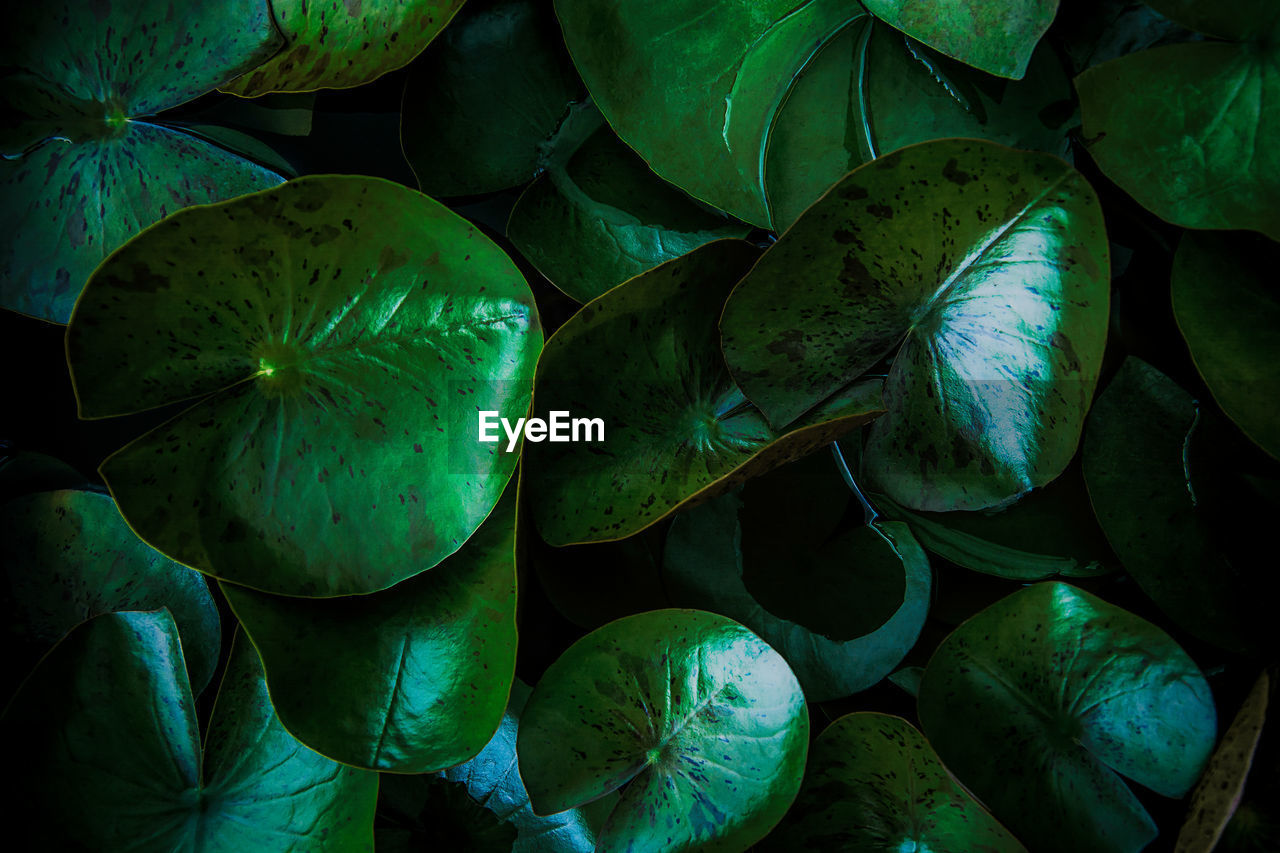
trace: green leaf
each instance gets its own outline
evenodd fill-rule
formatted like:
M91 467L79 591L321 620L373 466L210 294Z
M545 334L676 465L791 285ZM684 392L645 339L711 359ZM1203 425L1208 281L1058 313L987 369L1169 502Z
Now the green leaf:
M606 127L600 127L575 148L547 160L547 170L528 187L514 206L507 227L508 238L535 267L564 293L585 303L632 277L719 238L745 238L752 228L701 206L661 179Z
M1087 70L1076 79L1088 148L1103 172L1148 209L1169 222L1189 228L1252 229L1280 240L1280 154L1270 141L1280 136L1280 113L1271 107L1280 97L1280 8L1265 0L1239 4L1216 4L1199 0L1170 0L1152 5L1186 23L1228 40L1162 46L1116 59Z
M1248 235L1220 235L1189 233L1184 236L1175 255L1172 276L1172 298L1175 317L1199 371L1218 405L1253 441L1274 457L1280 458L1280 418L1275 401L1280 397L1280 314L1280 293L1273 284L1280 255L1274 244Z
M550 814L581 805L627 785L597 840L597 851L743 850L765 835L788 809L801 783L810 725L801 689L781 657L746 628L721 616L691 610L661 610L617 620L575 642L545 673L525 708L518 734L519 767L536 814Z
M195 693L203 691L213 677L221 647L221 628L217 609L202 575L170 560L141 541L123 521L111 497L94 491L45 491L12 499L0 508L0 564L4 564L8 589L7 608L10 637L29 649L32 663L82 621L102 613L169 608L182 634L184 654Z
M1109 293L1108 249L1098 200L1084 178L1056 157L974 140L940 140L911 146L862 166L837 184L770 248L730 296L721 321L724 353L735 380L775 427L790 423L896 351L885 389L886 414L869 431L865 470L872 484L905 507L935 511L995 507L1057 477L1073 456L1100 366L1107 325Z
M400 131L405 153L424 192L432 195L451 196L492 192L525 183L539 172L545 149L564 119L569 105L583 96L583 87L564 48L557 23L548 5L527 0L474 1L415 64L406 83Z
M1034 48L1055 18L1059 0L926 0L922 3L903 0L863 0L865 6L875 15L908 35L961 62L1002 77L1022 79Z
M282 50L221 90L245 97L254 97L271 92L294 92L330 88L349 88L368 83L411 62L442 29L462 5L463 0L271 0L272 14L286 41Z
M433 569L379 593L321 600L278 597L223 583L221 588L262 659L276 712L291 732L309 747L344 764L403 773L424 773L459 764L481 751L501 721L514 674L516 645L515 490L514 482L488 519L460 550Z
M725 491L753 476L802 455L877 415L880 410L880 382L874 379L852 386L845 395L786 431L773 431L731 380L719 349L714 319L730 289L758 255L745 241L718 240L633 279L585 306L551 337L537 368L536 409L541 418L556 410L605 421L604 445L585 443L543 443L530 445L527 455L531 508L540 533L552 546L622 538L644 529L694 499Z
M1096 401L1086 432L1083 455L1085 477L1098 521L1123 565L1145 593L1178 624L1200 638L1230 650L1247 653L1253 648L1258 624L1268 624L1257 603L1256 587L1263 577L1252 578L1221 551L1210 519L1204 514L1190 470L1203 415L1193 398L1155 368L1131 356Z
M1024 853L1023 846L952 779L925 738L904 719L884 714L865 712L842 716L825 729L812 746L803 787L786 819L766 840L761 850L928 851L932 853Z
M918 709L924 731L947 767L1028 845L1036 851L1139 851L1156 836L1156 825L1121 778L1122 774L1164 796L1180 797L1195 783L1213 748L1217 718L1207 682L1188 655L1159 628L1092 595L1062 583L1040 583L1010 595L965 622L941 644L929 662L921 686Z
M774 226L779 230L789 227L827 189L860 164L907 145L944 137L974 137L1064 156L1068 150L1067 131L1075 125L1072 89L1062 62L1048 44L1037 49L1022 81L997 79L952 60L865 14L824 46L798 75L777 115L769 137L765 177Z
M302 178L280 188L173 215L118 251L91 279L68 330L68 353L82 416L100 417L198 397L190 408L108 458L101 470L128 522L145 540L176 560L231 582L277 594L322 597L378 591L430 568L458 549L496 504L517 459L478 439L477 408L514 419L528 412L529 384L542 337L530 290L510 260L472 226L426 196L376 178L327 176Z
M858 4L840 0L716 0L710 3L691 3L675 0L556 0L556 8L570 53L596 104L614 129L663 178L741 220L764 227L770 226L763 176L767 132L792 79L822 43L864 12Z
M745 624L786 658L810 701L826 701L867 689L886 677L914 644L927 617L931 580L929 562L905 525L894 522L837 530L838 515L829 525L807 525L823 511L805 499L834 486L843 502L821 501L843 511L850 492L832 466L829 454L822 453L748 481L743 489L695 507L675 517L667 540L664 581L675 603L712 610ZM814 463L824 463L826 478L807 468Z
M274 851L371 850L377 775L336 764L301 746L281 725L273 713L256 655L248 644L235 643L202 749L191 692L186 680L176 627L167 611L102 614L76 628L47 657L5 712L6 754L22 762L28 780L18 793L24 827L33 833L31 849L91 849L199 850L213 853L262 849L265 842Z
M142 0L116 4L58 0L16 7L0 39L0 53L11 72L0 81L0 102L11 116L0 136L0 191L7 200L0 210L0 305L58 323L66 321L89 273L110 253L142 229L181 207L218 201L280 183L280 175L149 117L207 92L268 58L281 44L265 0L229 0L213 8L165 0Z

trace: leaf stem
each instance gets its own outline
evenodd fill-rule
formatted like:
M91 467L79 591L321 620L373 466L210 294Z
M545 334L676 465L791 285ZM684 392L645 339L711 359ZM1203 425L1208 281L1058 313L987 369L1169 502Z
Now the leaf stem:
M870 527L880 515L868 500L857 484L837 442L833 441L830 446L837 465L845 481L863 508L865 524Z

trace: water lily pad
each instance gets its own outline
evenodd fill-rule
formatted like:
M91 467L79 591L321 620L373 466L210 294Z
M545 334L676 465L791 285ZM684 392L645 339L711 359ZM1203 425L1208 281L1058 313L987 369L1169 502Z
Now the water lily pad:
M1224 40L1162 46L1112 60L1085 71L1077 79L1087 146L1103 172L1145 207L1169 222L1189 228L1251 229L1280 240L1280 152L1265 141L1280 136L1280 114L1269 106L1280 99L1280 73L1276 69L1280 53L1280 9L1266 0L1221 5L1203 0L1171 0L1152 5L1183 23Z
M127 850L145 839L148 849L198 849L212 853L260 849L265 839L278 851L371 850L377 775L336 764L301 746L273 714L256 655L247 643L235 643L202 746L176 628L167 611L103 614L75 629L45 659L4 714L5 752L25 767L29 782L17 792L31 849Z
M870 428L864 470L873 486L908 508L938 511L999 506L1059 475L1073 456L1100 367L1107 326L1109 294L1108 248L1098 201L1085 179L1058 158L975 140L939 140L911 146L862 166L836 185L769 249L729 298L721 322L724 353L735 380L775 427L791 423L897 350L885 388L886 415Z
M273 17L284 37L284 48L250 72L221 89L244 97L255 97L270 92L310 91L322 88L348 88L365 84L412 61L453 17L465 0L270 0Z
M527 413L532 372L542 339L531 291L511 261L473 226L422 194L375 178L326 176L302 178L273 190L173 215L116 253L91 279L68 330L68 353L82 416L102 417L198 397L190 408L108 458L101 470L127 521L146 541L176 560L234 583L277 594L321 597L374 592L430 568L458 549L496 505L517 458L478 440L477 409L514 419Z
M181 207L218 201L278 184L283 178L268 169L173 127L156 115L213 89L267 59L281 44L265 0L230 0L212 8L166 0L95 4L82 0L62 0L16 6L0 39L0 50L10 71L0 83L0 102L11 116L0 136L0 190L6 199L0 214L0 305L55 322L65 322L90 272L109 254L139 231Z
M543 538L552 546L615 539L636 533L693 500L728 490L749 478L809 452L880 413L880 381L852 384L845 394L787 430L773 431L732 381L721 355L713 320L732 286L759 254L745 241L715 241L635 278L586 305L551 337L538 367L535 404L540 418L552 411L568 411L574 416L604 419L604 443L531 443L527 453L531 510Z
M864 0L864 4L873 14L910 36L964 63L1001 77L1023 78L1034 48L1055 18L1059 0L925 0L921 2L903 2L899 0Z
M800 785L807 750L809 721L801 689L782 658L746 628L724 617L691 610L660 610L625 618L598 629L571 646L545 673L525 707L518 734L519 768L536 814L550 814L581 805L627 785L597 840L597 851L714 849L743 850L765 835L788 809Z
M1274 457L1280 458L1280 416L1275 402L1280 396L1280 338L1275 334L1280 325L1280 291L1273 285L1280 254L1274 243L1250 236L1189 233L1184 236L1174 257L1172 295L1175 316L1197 367L1219 406L1252 440Z
M929 851L933 853L1023 853L1025 848L950 777L931 746L917 730L900 717L866 712L842 716L825 729L814 743L800 794L786 818L761 846L761 850L842 850Z
M1010 595L965 622L940 645L928 664L921 684L918 709L923 729L943 761L1030 849L1066 853L1140 850L1156 836L1156 825L1120 776L1127 777L1166 797L1181 797L1196 782L1210 754L1216 733L1216 713L1207 682L1189 656L1159 628L1086 592L1061 583L1040 583Z
M261 654L274 707L289 730L309 747L344 764L403 773L431 772L469 760L485 747L502 718L514 674L516 645L515 488L513 484L488 519L460 550L433 569L384 591L362 596L316 600L274 596L223 583L221 587L242 626Z
M128 528L110 496L98 492L66 490L41 492L16 498L0 506L0 562L5 568L8 589L7 606L10 637L33 663L81 621L108 612L169 608L181 633L184 657L195 693L209 685L222 647L219 615L203 575L171 561L144 543Z

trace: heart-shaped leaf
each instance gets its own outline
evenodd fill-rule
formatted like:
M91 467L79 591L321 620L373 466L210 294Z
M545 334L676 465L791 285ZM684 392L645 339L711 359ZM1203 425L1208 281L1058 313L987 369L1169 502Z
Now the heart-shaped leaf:
M1088 593L1061 583L1040 583L1008 596L965 622L941 644L929 662L921 684L918 709L923 729L947 767L1034 851L1139 851L1156 836L1156 826L1121 778L1122 774L1164 796L1180 797L1196 782L1213 748L1217 718L1207 682L1188 655L1159 628Z
M810 725L801 689L782 658L746 628L724 617L693 610L660 610L616 620L576 642L546 671L525 708L518 734L519 768L536 814L551 814L586 803L627 785L597 840L597 851L743 850L765 835L787 810L801 785Z
M604 420L605 443L543 443L531 445L527 454L532 513L543 538L553 546L620 538L637 533L691 500L722 491L826 443L880 412L880 382L873 379L851 386L844 395L784 432L772 430L731 379L720 352L713 321L730 289L758 255L745 241L715 241L635 278L590 303L566 322L547 343L536 378L536 410L545 419L553 410Z
M1062 156L1068 152L1067 134L1074 111L1070 79L1054 50L1046 44L1035 51L1023 80L1002 80L960 64L866 14L822 47L796 78L770 132L765 175L774 228L787 229L827 189L860 164L907 145L943 137L980 137L1018 148L1041 150Z
M924 510L978 509L1002 504L1059 476L1073 455L1099 370L1109 312L1108 249L1098 200L1084 178L1056 157L974 140L940 140L911 146L862 166L836 185L769 249L729 298L721 322L725 358L743 391L776 427L790 423L897 350L884 391L888 413L870 429L864 469L872 483L901 505Z
M768 130L792 79L819 46L864 11L849 0L731 0L692 4L675 0L556 0L556 8L570 53L596 104L614 129L664 179L744 221L766 227L770 224L763 179L764 155Z
M821 508L806 506L809 495L825 495L833 485L843 502L822 500L843 510L850 493L824 452L749 481L740 492L724 495L676 516L667 538L664 581L675 603L715 611L745 624L786 658L810 701L826 701L867 689L889 674L916 641L928 612L931 578L928 560L904 524L889 521L838 530L839 515L829 525L811 526L804 522L821 515ZM794 518L787 518L784 508L795 507Z
M17 793L31 849L154 850L198 850L214 853L264 849L283 851L370 851L378 776L331 762L302 746L280 724L272 711L256 654L247 643L235 642L202 749L176 627L167 611L103 614L74 629L46 658L5 712L6 754L21 761L29 780Z
M20 643L32 663L83 620L108 612L169 608L182 634L184 655L194 691L200 694L212 678L221 647L220 617L203 576L170 560L141 541L124 522L110 496L95 492L66 490L35 493L13 499L0 507L0 560L7 576L10 637Z
M1125 56L1087 70L1076 79L1088 149L1104 173L1147 208L1169 222L1189 228L1252 229L1280 240L1280 152L1266 141L1280 136L1280 112L1271 107L1280 99L1280 39L1280 8L1268 0L1223 4L1200 0L1168 0L1151 4L1187 24L1226 41L1166 45Z
M542 339L531 291L510 260L474 227L422 194L376 178L326 176L300 179L262 193L173 215L121 249L93 275L68 330L68 353L82 416L101 417L199 396L191 408L109 457L101 469L127 521L146 541L177 560L231 582L276 594L324 596L374 592L430 568L455 551L489 514L513 471L516 457L478 440L477 409L514 419L527 414L530 379Z
M265 0L228 0L214 7L160 0L97 4L80 0L53 0L14 7L0 41L0 53L10 71L0 82L0 100L11 117L0 137L5 156L0 162L0 236L0 305L45 319L65 323L88 275L106 256L139 231L180 207L217 201L280 183L280 175L150 117L216 88L269 57L281 44Z
M1172 297L1175 316L1197 367L1219 406L1252 440L1274 457L1280 458L1280 416L1276 404L1280 389L1280 293L1274 285L1280 253L1272 242L1253 237L1189 233L1184 236L1175 255L1172 277Z
M412 61L444 27L463 4L463 0L271 0L272 15L284 36L284 48L238 80L222 87L224 91L251 98L270 92L309 91L322 88L348 88L365 84Z
M1024 853L1024 847L949 776L930 744L906 720L885 714L864 712L842 716L825 729L812 746L802 790L788 815L760 847L764 850L928 851L932 853Z
M514 674L516 642L515 489L514 483L482 526L461 549L432 570L383 591L362 596L316 600L274 596L223 583L221 587L248 636L260 652L276 712L292 733L310 747L345 764L404 773L424 773L459 764L483 750L502 718Z
M957 60L1001 77L1022 78L1036 44L1052 23L1058 9L1058 0L928 0L912 2L901 0L863 0L863 4L875 15L910 36Z

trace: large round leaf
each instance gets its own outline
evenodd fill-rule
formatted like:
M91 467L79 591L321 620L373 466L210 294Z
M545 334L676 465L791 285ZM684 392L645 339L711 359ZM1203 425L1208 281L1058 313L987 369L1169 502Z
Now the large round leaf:
M676 516L667 538L664 583L675 603L715 611L745 624L781 653L797 676L809 701L827 701L869 688L889 674L916 641L928 613L931 579L929 562L905 525L891 521L838 530L839 515L829 524L811 523L823 514L822 504L843 510L849 492L830 463L830 454L821 453L748 482L740 492L724 495ZM826 500L829 484L843 491L844 502ZM804 469L814 461L825 464L825 478Z
M931 853L1024 853L1024 847L965 791L953 781L925 738L904 719L879 713L855 713L841 717L825 729L812 746L801 792L786 818L763 843L762 850L927 851Z
M1172 295L1175 316L1197 367L1219 406L1252 440L1272 455L1280 459L1280 381L1280 292L1275 286L1275 273L1280 257L1274 243L1255 238L1189 233L1183 237L1174 259Z
M721 322L725 358L743 390L775 427L791 423L898 349L884 392L888 413L871 427L864 469L875 486L909 509L978 509L998 505L1057 477L1073 455L1100 367L1109 310L1108 250L1098 199L1082 176L1055 157L973 140L941 140L912 146L862 166L835 186L768 250L729 298Z
M926 734L949 769L1034 851L1140 851L1156 834L1155 824L1120 776L1124 775L1164 796L1180 797L1195 783L1213 748L1217 720L1208 685L1192 660L1169 636L1153 625L1090 594L1061 583L1041 583L1012 594L967 620L940 645L926 668L919 695L919 716Z
M412 61L441 30L463 4L463 0L271 0L272 14L286 41L282 50L250 72L222 89L248 98L275 91L309 91L322 88L348 88L367 83Z
M763 178L764 154L769 127L792 79L820 45L851 20L864 13L858 4L843 0L717 0L709 3L684 0L555 0L569 51L597 105L618 134L667 181L749 223L769 227Z
M104 614L77 628L50 653L5 712L5 753L24 767L28 781L18 789L22 828L31 833L29 849L148 850L197 850L215 853L263 849L265 843L272 851L370 851L377 775L339 765L303 747L282 727L272 710L256 655L248 644L236 642L213 711L203 748L175 626L167 611Z
M519 767L536 813L549 814L589 802L627 785L597 840L597 851L743 850L766 834L788 808L799 787L807 749L809 721L800 687L780 656L746 628L724 617L693 610L660 610L616 620L574 643L545 673L525 708L518 735Z
M108 458L101 470L130 525L150 544L183 563L244 586L280 594L326 596L372 592L428 569L455 551L489 513L510 476L517 457L478 440L477 410L493 410L510 419L525 416L541 334L531 293L511 261L472 226L426 196L382 180L356 177L314 177L222 204L183 211L155 226L112 256L89 282L68 330L68 353L82 416L101 417L200 396L189 409Z
M1058 0L913 0L863 0L864 5L878 17L916 39L964 63L1002 77L1023 78L1035 46L1053 21L1058 7Z
M310 748L346 764L405 773L423 773L456 765L476 755L490 739L502 718L514 674L516 645L515 490L514 483L486 522L461 549L434 569L383 591L363 596L317 600L278 597L227 584L220 585L238 619L261 655L274 707L289 730Z
M728 292L757 256L756 249L741 241L716 241L637 277L588 304L561 327L549 341L537 370L536 410L542 418L552 411L569 411L573 416L604 419L604 444L546 443L530 445L527 457L532 510L543 539L554 545L623 538L651 525L690 500L728 489L754 475L802 455L880 413L880 382L872 380L852 386L846 394L787 431L773 431L730 378L719 349L714 320Z
M1280 151L1267 141L1280 137L1280 112L1272 107L1280 98L1280 7L1269 0L1224 4L1198 0L1155 4L1191 26L1228 40L1161 46L1117 59L1087 70L1076 79L1088 148L1104 173L1152 212L1175 224L1191 228L1254 229L1280 240Z
M11 71L0 83L0 100L11 116L0 136L0 194L0 305L46 319L65 323L87 277L100 261L135 233L181 207L217 201L280 183L280 175L149 117L201 95L268 58L281 44L265 0L230 0L213 5L157 0L97 4L83 0L53 0L15 6L0 37L0 54Z
M28 650L33 662L75 626L95 615L118 611L170 609L182 635L184 656L195 693L202 691L212 678L222 644L218 611L203 576L168 559L144 543L127 527L110 496L90 491L50 491L15 498L0 507L0 560L8 579L9 635Z

